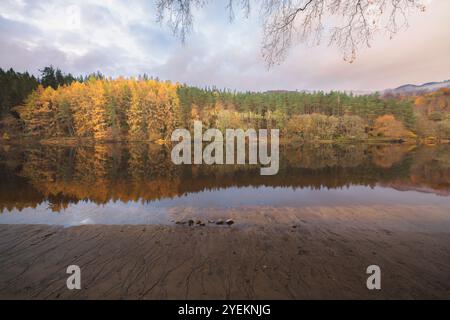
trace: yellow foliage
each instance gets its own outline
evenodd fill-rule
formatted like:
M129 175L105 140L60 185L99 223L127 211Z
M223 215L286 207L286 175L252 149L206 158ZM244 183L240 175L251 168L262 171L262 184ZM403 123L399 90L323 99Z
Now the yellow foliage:
M83 83L75 82L68 86L63 86L55 90L49 87L45 89L41 86L31 94L24 107L19 109L18 111L25 124L26 130L29 134L48 138L60 136L91 137L97 140L113 139L120 134L128 137L133 140L153 140L170 138L171 131L176 127L176 116L179 111L179 102L177 94L177 85L153 80L129 80L121 78L110 80L92 78Z

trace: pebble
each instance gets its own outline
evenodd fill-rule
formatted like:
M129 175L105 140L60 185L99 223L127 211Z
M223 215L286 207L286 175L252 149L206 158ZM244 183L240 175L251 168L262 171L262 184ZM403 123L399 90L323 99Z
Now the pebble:
M233 223L235 222L231 219L227 219L229 220L226 220L226 224L229 225L235 224Z
M220 219L216 221L216 224L219 225L225 224L223 223L225 222L221 219Z

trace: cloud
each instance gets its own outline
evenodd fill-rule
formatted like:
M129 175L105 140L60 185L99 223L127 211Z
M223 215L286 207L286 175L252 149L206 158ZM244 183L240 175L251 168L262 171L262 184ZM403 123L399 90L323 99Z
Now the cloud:
M166 24L157 24L154 2L146 0L132 1L112 0L98 1L90 0L68 1L63 4L56 0L33 1L29 0L3 0L0 4L0 67L37 73L39 68L52 64L74 74L84 74L99 70L110 76L132 76L145 73L161 78L201 86L213 85L241 90L298 89L380 89L397 86L406 83L419 83L450 78L450 29L447 24L450 17L450 2L446 0L433 0L425 13L412 15L409 28L391 40L381 36L372 44L372 48L361 50L355 63L349 64L343 61L341 52L336 48L324 46L314 47L303 44L294 45L283 63L268 70L260 54L261 30L259 19L254 14L248 19L238 15L233 23L229 23L224 2L216 1L195 13L195 25L184 46L173 36Z

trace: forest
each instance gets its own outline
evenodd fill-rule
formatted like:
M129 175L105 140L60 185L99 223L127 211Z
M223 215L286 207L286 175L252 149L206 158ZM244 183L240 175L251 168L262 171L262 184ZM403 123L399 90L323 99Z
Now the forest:
M398 96L381 94L359 95L339 91L323 92L284 91L242 92L212 87L200 88L151 78L145 75L134 78L107 78L99 72L85 76L74 77L50 66L42 69L40 77L8 70L0 70L0 141L12 141L24 138L52 139L73 138L91 139L95 141L168 141L174 128L192 128L194 120L201 120L205 128L255 128L279 128L283 139L306 141L367 140L424 141L438 142L450 140L450 88L417 95Z

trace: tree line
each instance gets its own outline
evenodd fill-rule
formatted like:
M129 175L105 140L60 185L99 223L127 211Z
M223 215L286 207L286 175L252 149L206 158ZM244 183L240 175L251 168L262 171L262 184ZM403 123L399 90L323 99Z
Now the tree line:
M328 92L277 91L261 92L240 92L210 88L203 89L185 86L179 86L178 93L180 100L181 120L185 127L189 127L194 120L202 120L207 126L221 128L279 128L285 137L309 140L319 139L323 140L343 138L365 139L371 136L378 136L391 138L414 137L413 131L416 120L412 102L391 97L386 99L377 93L369 95L355 95L351 93L334 91ZM391 126L393 130L383 130L383 126Z
M448 139L450 135L449 101L450 95L447 91L440 91L418 97L383 96L379 94L361 95L335 91L328 92L278 91L256 92L242 92L212 87L200 88L150 78L146 75L135 78L107 78L100 73L74 77L50 66L41 70L41 77L37 78L27 73L0 70L2 118L0 122L0 138L13 127L22 135L43 138L74 137L101 140L169 140L172 130L179 127L192 129L194 120L202 120L204 128L218 128L222 130L229 128L279 128L283 137L291 139L312 140L360 139L374 138L401 139L432 135L441 139Z
M98 78L104 78L104 76L99 72L83 76L74 77L71 73L65 74L59 68L55 68L52 66L47 66L40 70L40 77L36 77L26 72L22 73L14 71L11 67L9 70L4 70L0 67L0 116L3 116L9 113L13 107L21 105L30 94L34 90L41 84L44 88L49 87L56 89L60 86L69 85L74 81L83 82L93 77Z

